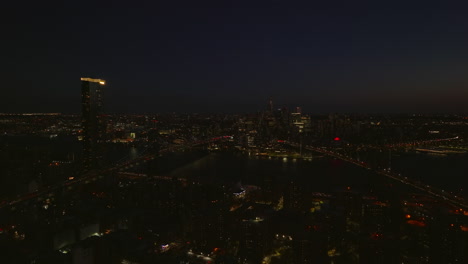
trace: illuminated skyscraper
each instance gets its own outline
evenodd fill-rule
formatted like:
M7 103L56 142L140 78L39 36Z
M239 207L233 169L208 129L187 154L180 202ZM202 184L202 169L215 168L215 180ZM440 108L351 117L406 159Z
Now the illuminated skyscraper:
M103 111L102 106L101 86L105 84L105 81L101 79L81 78L82 110L83 146L84 161L83 164L85 172L98 168L99 163L102 158L102 154L99 146L103 136L104 130L104 126L102 118Z

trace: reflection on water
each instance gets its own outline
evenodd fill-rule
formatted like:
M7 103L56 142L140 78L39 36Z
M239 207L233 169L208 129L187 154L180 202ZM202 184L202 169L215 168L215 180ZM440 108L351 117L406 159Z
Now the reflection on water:
M286 158L262 157L229 153L207 155L207 152L188 152L176 154L168 154L153 163L141 168L145 172L191 178L197 180L223 184L241 181L246 184L261 185L280 185L292 180L299 182L311 189L326 189L348 184L367 188L369 184L377 179L376 175L370 172L338 160L327 158L308 160ZM66 137L51 139L35 137L0 137L0 154L2 154L2 165L0 179L3 186L8 186L6 192L24 191L24 187L18 188L16 186L27 186L32 179L37 176L39 168L37 164L33 166L36 159L46 160L73 161L78 164L81 157L81 143L73 138ZM406 176L415 178L423 182L448 190L458 191L464 187L463 194L468 195L468 188L464 188L465 178L468 174L468 154L458 155L438 156L416 153L392 153L391 169ZM120 144L108 144L105 149L105 164L109 166L117 162L129 159L133 159L148 153L146 149ZM48 169L42 173L42 181L46 180L45 173L57 173Z
M270 159L231 153L217 153L207 155L174 170L167 174L172 176L185 178L200 182L222 184L235 184L239 182L243 184L255 185L266 188L281 188L281 186L292 181L302 184L306 188L316 191L328 191L338 186L343 186L352 185L367 190L373 181L371 174L366 170L338 161L330 159L317 159L313 161L303 160L299 160L293 161L289 159L285 161L281 158L276 158ZM157 174L158 168L154 167L150 173Z
M205 181L222 184L240 182L255 185L280 185L292 181L300 183L311 190L326 191L339 186L354 186L365 191L373 185L382 181L381 177L370 171L352 165L338 159L325 158L309 160L276 158L268 158L238 154L218 153L199 158L170 172L170 176L189 178L199 181ZM460 180L468 174L468 162L466 155L460 156L444 157L415 154L402 154L392 159L392 169L401 173L447 190L460 190ZM465 195L467 190L462 190ZM170 159L166 161L171 163Z

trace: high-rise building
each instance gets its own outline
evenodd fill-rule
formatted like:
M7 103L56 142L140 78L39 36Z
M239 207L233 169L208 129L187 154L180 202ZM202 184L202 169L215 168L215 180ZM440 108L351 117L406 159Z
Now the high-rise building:
M83 146L83 151L84 157L83 168L85 172L95 169L97 169L102 158L102 154L99 146L103 136L104 132L102 99L101 90L101 86L105 84L105 81L101 79L85 78L81 78L82 110Z
M271 115L273 112L273 99L274 98L270 97L268 106L268 110Z

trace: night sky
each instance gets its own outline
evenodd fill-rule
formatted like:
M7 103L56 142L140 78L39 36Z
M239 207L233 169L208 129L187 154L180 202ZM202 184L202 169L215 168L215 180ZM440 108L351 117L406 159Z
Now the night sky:
M55 112L80 113L80 77L106 78L105 95L105 108L107 112L143 113L148 112L254 112L264 109L271 95L276 106L302 106L306 113L354 112L468 112L468 5L443 2L436 5L426 1L404 1L377 1L370 5L347 2L327 1L322 5L293 1L115 1L109 2L63 1L59 4L48 1L21 2L2 5L1 78L0 112Z

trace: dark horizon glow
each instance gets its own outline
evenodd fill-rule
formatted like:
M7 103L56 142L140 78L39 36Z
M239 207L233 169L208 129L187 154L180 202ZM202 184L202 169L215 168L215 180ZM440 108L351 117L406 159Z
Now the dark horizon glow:
M104 104L106 112L253 112L265 109L271 95L275 108L300 106L308 113L347 112L399 113L468 112L468 63L468 9L466 5L439 4L377 3L370 5L351 3L312 4L302 5L279 1L221 3L225 1L207 3L193 2L131 4L117 1L110 3L77 2L58 5L44 2L28 4L28 9L10 2L5 9L8 14L5 20L4 47L0 112L53 112L80 113L80 77L92 77L105 79Z

